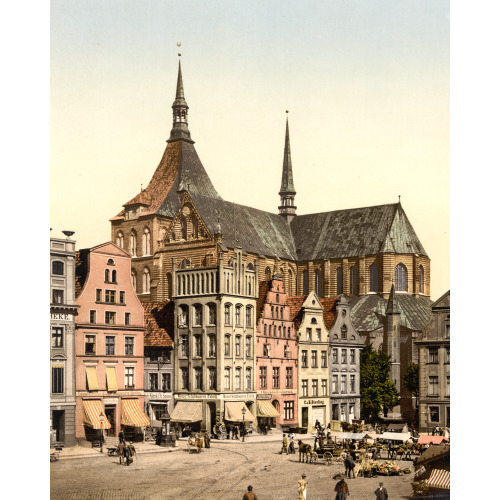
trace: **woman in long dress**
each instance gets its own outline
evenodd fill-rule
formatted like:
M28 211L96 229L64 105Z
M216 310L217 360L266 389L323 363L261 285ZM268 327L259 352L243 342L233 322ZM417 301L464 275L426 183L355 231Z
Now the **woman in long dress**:
M302 473L302 479L298 481L299 500L306 500L307 496L307 486L306 475Z

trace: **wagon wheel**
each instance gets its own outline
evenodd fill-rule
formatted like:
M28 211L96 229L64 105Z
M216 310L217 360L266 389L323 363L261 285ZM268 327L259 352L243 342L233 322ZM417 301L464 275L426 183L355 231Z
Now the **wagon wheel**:
M333 456L331 452L325 452L324 457L324 458L326 465L332 465L333 463Z
M318 458L318 454L316 452L312 452L310 458L310 463L317 463Z

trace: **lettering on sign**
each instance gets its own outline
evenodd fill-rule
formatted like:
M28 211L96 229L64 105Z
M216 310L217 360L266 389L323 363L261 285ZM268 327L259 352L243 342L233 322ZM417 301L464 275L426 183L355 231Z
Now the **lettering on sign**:
M165 399L171 397L172 394L167 392L146 392L145 395L149 395L149 398L152 399Z
M271 398L271 394L257 394L256 399L259 400L270 400Z
M255 394L248 393L244 393L238 394L239 393L221 394L198 394L189 393L185 394L174 394L174 398L182 400L188 399L197 400L203 400L208 399L215 400L226 400L231 399L242 400L255 399Z
M276 389L274 390L264 390L260 391L260 394L268 394L272 395L273 394L277 394L290 395L295 394L295 391L288 389L284 389L278 390L280 389Z
M106 404L117 404L118 400L118 398L103 398L103 403Z
M51 320L61 320L70 321L73 319L73 315L65 313L51 313Z
M324 405L324 401L320 400L307 400L303 402L305 403L304 404L320 405Z

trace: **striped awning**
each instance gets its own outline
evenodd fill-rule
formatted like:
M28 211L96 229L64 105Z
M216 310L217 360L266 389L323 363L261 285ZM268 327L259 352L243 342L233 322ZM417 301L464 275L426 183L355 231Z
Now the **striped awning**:
M201 421L203 419L202 410L202 402L194 402L178 401L171 415L171 422L181 422L192 423Z
M83 424L94 429L101 429L101 422L99 416L102 414L104 417L102 424L102 429L110 429L111 425L106 417L100 400L82 400L83 416Z
M281 416L280 414L272 404L269 400L257 400L257 417L262 417L277 418Z
M107 390L110 391L117 391L118 387L116 375L116 368L114 367L105 367L106 376L107 382Z
M248 409L243 401L237 402L232 401L228 402L226 400L225 405L225 419L229 421L238 422L254 422L255 418L251 412ZM244 407L246 411L243 420L243 415L242 410Z
M141 407L138 399L121 399L122 409L122 416L121 423L126 426L137 427L143 427L150 426L150 420L145 414Z
M444 489L450 489L450 472L446 470L438 469L434 469L431 474L429 478L427 479L427 483L429 487Z
M91 367L86 367L86 376L87 378L88 390L99 390L99 386L97 376L97 367L93 366Z

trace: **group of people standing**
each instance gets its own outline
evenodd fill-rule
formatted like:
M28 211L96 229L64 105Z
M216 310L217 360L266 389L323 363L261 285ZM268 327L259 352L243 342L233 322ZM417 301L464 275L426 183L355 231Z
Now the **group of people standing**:
M283 433L283 441L282 448L280 452L282 454L294 454L296 451L294 441L294 435L293 433L289 433L287 438L286 433Z
M239 435L243 436L245 429L240 430L239 425L233 425L220 423L214 425L212 431L213 429L213 434L215 439L234 439L239 440Z
M117 447L118 451L119 460L120 464L124 463L127 467L132 463L133 459L132 457L136 454L135 447L131 443L127 445L125 440L123 431L120 431L119 436L119 443Z

